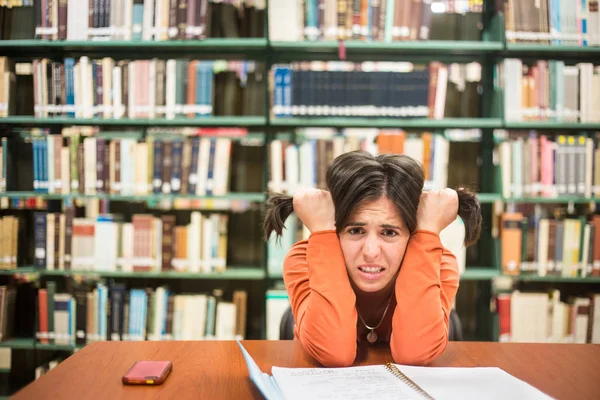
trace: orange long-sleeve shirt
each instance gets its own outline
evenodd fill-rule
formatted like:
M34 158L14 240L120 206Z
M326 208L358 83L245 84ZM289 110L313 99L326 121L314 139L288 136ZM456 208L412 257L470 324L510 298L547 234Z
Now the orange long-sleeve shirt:
M323 365L333 367L353 365L359 346L368 345L365 339L367 331L359 321L356 306L356 297L349 280L338 236L334 230L314 232L307 240L296 243L288 253L284 262L284 280L290 299L295 322L295 335L311 355ZM389 341L393 359L399 364L422 365L429 363L445 351L448 339L449 314L460 282L456 257L442 246L439 236L433 232L418 230L411 235L400 271L395 284L395 295L381 324L375 331L381 340Z

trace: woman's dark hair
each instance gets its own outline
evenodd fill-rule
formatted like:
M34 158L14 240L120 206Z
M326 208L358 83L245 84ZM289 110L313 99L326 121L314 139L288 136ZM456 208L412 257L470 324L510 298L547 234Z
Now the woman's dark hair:
M424 174L422 166L415 160L405 155L384 155L374 156L364 151L353 151L338 156L328 168L326 176L326 183L335 207L335 223L338 230L344 227L355 208L364 203L376 200L384 196L390 199L396 206L410 233L415 231L417 223L417 212L424 185ZM465 245L469 246L479 240L482 219L480 203L473 193L463 188L457 189L459 204L458 214L465 223ZM293 197L276 193L267 200L267 208L263 226L266 241L274 230L280 236L284 227L284 222L293 211Z

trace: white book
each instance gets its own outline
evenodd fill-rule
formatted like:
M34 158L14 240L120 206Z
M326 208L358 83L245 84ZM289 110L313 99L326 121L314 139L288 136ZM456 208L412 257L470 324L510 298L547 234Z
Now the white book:
M231 146L231 139L221 138L216 139L215 155L214 176L214 182L213 195L218 196L223 196L227 194L229 186L229 178Z
M522 86L521 82L523 74L522 73L522 61L519 59L504 59L504 72L503 76L504 80L504 99L505 119L508 121L520 121L522 118L522 111L521 107L522 101Z
M433 174L433 186L437 189L447 188L449 155L449 141L441 135L434 135L432 143L434 147Z
M89 14L89 0L68 0L67 27L67 40L72 41L80 41L87 40L88 37L89 19L81 16Z
M113 40L119 40L119 33L117 28L119 25L119 20L122 15L122 10L123 12L122 5L120 0L111 0L110 5L109 15L110 19L109 21L110 37Z
M298 147L294 144L290 144L285 148L286 155L285 164L286 176L286 180L285 184L287 188L287 193L292 196L296 191L299 185L299 178Z
M123 29L122 36L123 40L128 41L132 40L132 29L133 7L133 0L123 0L124 7L123 14Z
M269 37L271 41L294 41L303 40L302 31L305 27L299 24L299 19L296 13L300 12L296 0L278 0L270 3L268 11L269 25Z
M584 182L585 180L584 189L584 196L588 198L592 197L593 181L594 153L594 144L592 138L586 138L585 143L585 167Z
M94 245L94 264L93 269L96 271L115 271L117 262L118 246L117 242L118 234L118 226L116 222L100 220L95 222Z
M172 59L169 59L166 64L166 118L171 119L175 118L176 92L175 93L176 85L176 60Z
M300 145L299 154L299 172L300 186L306 188L316 187L315 158L316 157L315 150L315 142L312 140L303 143Z
M148 92L149 118L153 120L156 116L156 73L157 59L151 59L149 65L149 77L150 79L148 84L149 86Z
M206 191L207 187L209 162L210 148L210 138L202 137L200 140L197 172L197 178L196 195L202 196L206 195Z
M147 41L152 40L153 36L154 17L155 5L155 0L144 0L143 21L142 40Z
M213 270L212 266L213 250L212 251L213 243L213 229L216 229L213 226L213 219L209 218L203 218L202 231L201 237L202 255L202 263L201 267L203 272L212 272Z
M591 270L591 260L589 260L589 255L590 249L589 249L591 238L591 225L587 223L584 227L583 242L583 246L581 250L582 251L581 256L581 277L586 277Z
M134 193L142 195L147 194L148 165L148 146L146 142L135 143L135 180ZM126 168L128 167L124 165Z
M282 158L283 154L282 141L275 139L270 144L270 167L271 175L268 186L269 190L273 193L284 193L285 187L283 180L283 160Z
M114 66L114 61L111 57L106 57L102 59L103 75L103 104L104 108L103 117L106 119L112 118L113 114L112 106L113 88L112 74Z
M203 217L201 213L197 211L191 212L191 222L188 226L187 237L188 243L187 247L189 267L188 271L191 272L196 273L200 272L201 256L202 251L201 242L202 225Z
M88 137L84 139L84 164L85 184L84 193L89 195L96 194L96 182L97 178L96 169L97 165L96 158L96 139L94 138Z
M542 218L539 222L539 227L537 249L538 258L537 273L540 276L546 276L548 268L548 253L549 231L549 220Z
M236 307L233 303L223 302L219 302L216 307L215 330L215 335L217 340L231 340L235 339L236 313Z

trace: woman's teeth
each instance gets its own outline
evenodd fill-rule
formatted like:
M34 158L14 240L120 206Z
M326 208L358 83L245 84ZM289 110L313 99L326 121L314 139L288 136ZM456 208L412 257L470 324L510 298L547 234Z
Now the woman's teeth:
M382 271L383 271L384 268L378 267L359 267L360 270L364 272L371 273L378 273Z

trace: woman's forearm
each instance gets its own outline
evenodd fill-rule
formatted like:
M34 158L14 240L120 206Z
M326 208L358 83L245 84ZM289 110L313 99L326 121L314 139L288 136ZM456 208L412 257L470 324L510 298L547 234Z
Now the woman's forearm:
M444 250L438 235L427 231L417 231L411 236L403 263L396 282L395 292L397 304L393 317L392 333L390 343L392 354L395 361L400 364L423 365L430 363L444 351L448 342L449 315L458 286L458 270L455 257L449 252Z
M347 366L352 364L356 356L356 326L357 320L356 299L348 277L341 248L335 231L323 231L313 233L308 242L301 242L295 245L286 257L284 264L284 279L290 298L296 325L296 334L306 350L316 359L325 366Z

